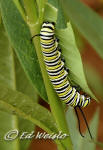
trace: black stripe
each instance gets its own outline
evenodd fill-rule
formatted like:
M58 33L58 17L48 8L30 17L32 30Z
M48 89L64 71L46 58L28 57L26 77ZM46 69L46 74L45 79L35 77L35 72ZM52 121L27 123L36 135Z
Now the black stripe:
M53 39L54 35L48 35L50 34L46 35L40 33L40 38L41 36L48 37L52 37ZM48 31L47 33L49 33ZM43 32L44 32L44 31L43 30ZM42 37L42 39L43 39L43 38Z
M57 53L54 53L50 55L47 54L47 55L44 54L45 57L52 57L57 55Z
M65 83L67 83L68 82L69 84L68 80L66 78L65 82L63 81L65 80L60 79L62 80L58 82L53 82L51 81L54 86L58 85L63 83L63 82Z
M47 73L51 76L56 76L60 75L60 73L58 74L51 74Z
M43 52L42 50L43 54L51 54L57 51L58 47L57 47L51 52Z
M63 80L68 76L66 75L64 75L64 77L57 80L55 80L55 79L50 82L54 83L59 82Z
M75 95L65 104L70 104L74 98L77 92L75 92Z
M61 97L60 95L61 100L63 98L69 97L68 96L72 93L73 89L72 89L69 94L68 92L67 95Z
M49 67L52 67L57 65L58 62L57 60L57 63L48 65L49 64L45 64ZM58 65L61 63L60 61Z
M46 41L49 40L54 39L53 36L49 37L51 38L47 37L49 39L45 39L43 34L43 37L41 34L40 38L41 36L41 39Z
M60 68L64 67L64 65L59 65L61 66L56 65L56 68L54 70L58 70L58 72ZM46 70L51 71L53 70L51 69L49 69L53 67L50 67Z
M47 73L51 76L56 76L60 75L61 72L53 73L49 73L49 72Z
M41 42L42 45L45 46L50 46L54 44L55 42L56 41L51 42L53 43L45 44Z
M56 73L61 71L64 67L63 65L60 69L53 71L47 70L48 73Z
M45 63L49 63L49 64L57 62L61 57L59 56L56 60L52 61L45 61L44 59Z
M55 30L50 26L43 26L43 28L48 28L52 30Z
M47 54L45 54L43 53L45 57L52 57L58 55L58 53L54 51L54 52Z
M53 45L50 47L49 48L46 44L45 46L46 46L48 47L44 47L42 46L42 47L47 50L48 49L53 48L51 47L55 47L55 45ZM42 45L44 44L40 44Z
M58 92L59 91L61 91L65 89L70 85L68 83L67 85L59 89L54 89Z

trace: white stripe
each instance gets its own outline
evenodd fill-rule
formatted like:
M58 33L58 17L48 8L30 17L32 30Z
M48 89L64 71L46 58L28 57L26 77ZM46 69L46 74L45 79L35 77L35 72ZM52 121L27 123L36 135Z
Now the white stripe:
M76 91L75 88L71 88L74 89L74 92L72 96L69 101L74 97ZM74 99L69 103L69 104L73 103ZM67 99L68 98L70 97L72 93L69 95L68 95ZM70 92L71 92L70 90L69 94Z
M59 71L62 67L63 69L64 63L64 62L62 62L61 66L58 68L51 70L52 69L48 69L46 70L52 72ZM49 68L50 68L50 67L49 66Z
M43 39L46 40L44 39L48 40L53 38L51 37L46 37L43 35L40 36L43 41Z
M53 79L55 80L50 79L51 81L55 81L60 80L63 78L65 77L63 76L67 76L67 72L65 71L64 70L64 75L57 79Z
M42 31L40 32L41 36L53 36L55 34L53 32L49 33L47 32L49 31L45 32L47 31Z
M80 95L77 91L78 96L77 96L76 107L78 104L80 99Z

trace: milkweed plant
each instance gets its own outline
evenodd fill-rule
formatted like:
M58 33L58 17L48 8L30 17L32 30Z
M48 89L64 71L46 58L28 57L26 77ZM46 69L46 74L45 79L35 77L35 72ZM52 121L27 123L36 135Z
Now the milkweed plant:
M0 149L17 150L27 150L31 142L32 138L28 140L26 137L27 134L34 130L35 125L36 125L43 129L48 135L52 135L54 141L57 146L58 150L82 150L82 148L87 150L96 150L97 138L97 134L99 113L98 109L95 113L89 125L93 136L93 140L91 140L86 130L85 137L81 137L77 127L77 119L72 108L66 106L61 102L54 89L48 77L42 54L40 42L40 37L35 37L31 42L31 37L35 35L40 34L41 27L44 21L55 22L55 34L59 41L59 45L62 50L62 56L64 57L66 65L69 69L68 77L72 85L75 86L80 87L81 91L83 91L89 95L94 100L98 101L98 97L94 93L88 85L85 71L81 57L80 45L83 45L81 38L77 31L90 43L100 57L103 58L103 20L92 10L85 5L79 0L56 0L0 0ZM103 98L101 90L102 91L103 87L99 86L101 85L99 78L96 73L89 67L87 67L88 72L91 86L94 87L97 92L98 90ZM39 96L43 100L50 105L50 111L38 103ZM57 133L67 135L66 138L60 138ZM93 80L98 86L93 86ZM25 136L21 134L25 132ZM101 142L101 148L103 145Z

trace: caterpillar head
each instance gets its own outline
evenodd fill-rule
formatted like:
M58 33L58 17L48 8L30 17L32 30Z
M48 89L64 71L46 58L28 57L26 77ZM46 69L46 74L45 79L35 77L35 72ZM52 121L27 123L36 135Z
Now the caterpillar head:
M46 28L46 27L52 30L53 32L55 28L55 23L54 22L50 22L46 21L47 22L43 22L42 27L42 28Z

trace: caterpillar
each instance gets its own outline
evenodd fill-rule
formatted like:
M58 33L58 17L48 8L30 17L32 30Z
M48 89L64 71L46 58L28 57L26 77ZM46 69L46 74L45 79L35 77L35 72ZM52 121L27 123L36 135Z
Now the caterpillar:
M55 33L55 23L53 22L44 22L41 29L40 34L38 34L32 37L32 38L36 36L40 36L40 41L42 49L43 56L46 67L46 69L48 73L49 78L57 94L62 101L68 105L69 105L75 108L78 107L86 107L90 102L91 98L89 97L87 97L79 93L76 89L76 88L71 86L69 81L68 78L68 71L66 67L65 66L64 61L61 57L61 48L60 50L58 43L59 45L59 40L56 38ZM85 120L86 124L89 131L88 125L85 118ZM77 115L78 118L77 110L75 110ZM84 115L81 109L80 110L82 113ZM92 138L91 134L90 135ZM89 132L90 134L90 131Z
M70 85L67 75L68 75L68 72L64 65L64 62L61 57L61 53L58 44L58 40L55 36L55 27L54 23L48 22L44 22L41 29L40 34L40 39L44 60L46 67L47 73L48 71L49 78L53 86L56 91L56 92L60 99L68 105L70 105L74 107L78 106L83 107L87 106L90 102L90 97L86 97L83 95L79 94L75 88Z

